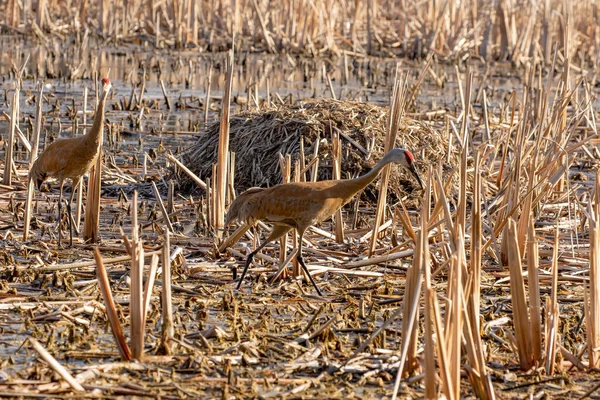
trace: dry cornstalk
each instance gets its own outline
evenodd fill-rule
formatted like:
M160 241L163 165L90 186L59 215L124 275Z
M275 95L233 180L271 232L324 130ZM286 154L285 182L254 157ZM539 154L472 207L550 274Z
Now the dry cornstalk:
M168 184L167 207L167 213L170 215L174 213L175 212L174 201L175 185L173 180L171 179Z
M131 222L132 226L131 239L132 242L137 242L139 238L138 211L138 194L136 189L134 191L131 203ZM131 255L133 248L124 235L122 230L121 233L128 251Z
M106 312L117 347L122 358L126 361L131 361L131 352L126 342L116 310L114 301L105 267L104 266L100 252L96 247L94 250L94 256L96 263L96 271L99 287L103 297L106 308Z
M284 157L280 152L279 157L280 168L282 177L282 183L289 183L291 176L291 157L288 153ZM280 245L279 262L281 264L283 264L287 258L287 245L289 234L285 233L279 240ZM292 276L297 276L296 274Z
M398 259L410 257L414 255L414 250L410 249L412 250L407 250L369 258L364 259L359 261L349 262L343 265L344 268L349 269L359 268L379 264L384 264Z
M305 276L304 271L300 267L297 258L294 257L292 261L292 277L296 277L302 274L307 282L308 280L309 276ZM295 172L293 178L294 182L300 182L300 165L299 160L295 160L294 166ZM299 245L297 232L294 228L291 240L292 238L292 247L297 250ZM291 157L288 153L286 156L287 168L291 174ZM287 240L287 233L284 238Z
M467 369L467 373L471 382L471 385L478 398L485 399L495 399L495 393L492 386L491 377L486 370L486 358L484 352L484 346L481 339L480 331L471 325L469 314L467 310L463 309L464 314L464 319L463 338L465 342L465 348L470 368Z
M319 165L319 156L318 156L320 140L319 141L318 139L314 141L313 148L313 158L309 164L310 166L314 161L314 166L312 167L310 180L311 182L315 182L317 181Z
M437 376L436 371L435 348L433 337L434 330L433 325L436 311L432 310L433 302L430 296L436 296L435 292L432 288L430 262L428 235L428 226L431 209L430 208L432 192L432 170L430 166L428 173L428 177L421 212L421 224L416 245L418 249L416 252L415 257L424 277L423 296L425 302L424 311L424 334L424 349L425 397L429 399L437 398L436 381ZM446 369L446 364L439 368Z
M416 336L417 319L422 280L421 277L421 270L413 263L407 273L404 305L401 309L404 315L402 323L402 335L403 339L402 344L399 365L393 389L392 400L396 399L401 379L406 367L409 351L415 351L411 348L416 345L412 332L414 331Z
M529 215L527 251L528 284L529 294L529 308L531 320L532 350L535 364L541 365L542 361L542 339L541 312L542 314L539 281L539 249L537 239L535 235L535 230L533 216ZM600 346L600 341L597 342Z
M41 272L63 271L77 269L94 266L96 265L96 261L83 261L79 262L67 264L53 265L41 267L35 270ZM103 260L103 264L110 264L129 261L131 259L130 255L126 255L107 259ZM149 257L154 254L158 254L161 250L150 252L145 253L145 257ZM27 266L25 267L18 267L16 268L28 269L31 267Z
M406 97L406 87L407 73L401 77L397 75L394 84L392 102L387 126L385 142L385 154L395 147L396 139L400 123L405 113ZM375 250L377 239L377 234L379 227L383 220L385 209L387 205L387 191L390 167L389 165L383 168L381 175L380 186L378 202L375 217L370 247L370 256Z
M35 124L34 124L32 148L30 153L29 168L31 168L37 157L42 121L42 109L43 91L44 85L40 85L40 89L38 97L36 101ZM23 240L27 240L29 234L31 215L31 204L33 199L34 189L34 181L28 180L27 195L24 213L24 223Z
M429 297L432 304L428 306L432 308L435 332L437 339L436 341L438 354L438 363L440 366L440 371L441 389L447 399L454 400L454 395L453 382L451 379L451 374L449 369L449 365L447 351L445 344L446 342L445 334L441 318L441 313L435 289L430 289L431 293Z
M131 341L132 359L139 360L143 359L144 341L144 310L143 291L142 287L143 283L143 255L144 251L142 243L139 239L137 243L133 243L131 264L130 305L131 329Z
M130 253L131 257L131 269L130 274L131 278L130 289L130 315L131 341L132 359L139 360L143 359L144 345L144 315L143 282L144 252L143 243L137 234L137 216L138 210L137 195L137 191L134 191L132 203L132 239L130 243L131 249Z
M300 137L299 165L300 169L299 176L299 181L301 182L305 182L306 180L306 173L307 169L306 162L304 144L304 137Z
M378 230L378 234L386 229L388 229L394 223L393 219L391 219L380 225L380 226ZM372 237L373 233L374 232L370 230L362 236L358 238L358 242L360 243L364 243L365 242ZM411 231L410 230L405 228L406 233L407 232ZM410 224L410 219L408 222L409 226Z
M190 170L180 161L170 154L167 154L166 157L175 164L183 171L197 184L203 189L207 191L207 195L210 195L210 187L201 179L197 176Z
M152 180L152 184L153 192L154 194L160 209L163 215L165 223L166 223L169 230L173 232L173 227L170 220L169 215L165 207L155 182L153 181Z
M208 112L210 108L210 92L212 84L212 77L213 67L212 63L210 64L208 75L208 80L207 84L205 101L204 108L204 122L207 123L208 121Z
M11 105L11 114L8 141L6 145L5 161L4 165L3 184L8 186L12 185L12 176L11 172L14 161L13 158L13 149L18 122L20 82L17 80L13 94Z
M252 0L252 4L258 18L261 30L262 36L264 37L267 47L268 51L271 53L276 53L275 43L271 37L269 32L267 28L267 24L263 15L256 1L257 0Z
M405 342L407 342L406 353L406 359L405 364L400 367L409 374L418 367L417 350L419 331L418 325L416 320L417 316L411 317L414 307L418 307L421 287L422 273L420 263L420 253L421 249L417 246L415 249L412 266L407 270L406 281L406 286L403 303L410 306L404 306L402 322L402 329L403 347Z
M467 201L466 197L467 187L467 163L469 151L469 133L468 129L469 123L469 113L471 106L471 91L473 76L467 64L465 94L465 99L463 105L461 130L460 131L460 139L462 142L462 148L459 172L459 196L458 205L456 213L455 230L454 235L458 238L457 228L465 229L466 225L466 219ZM466 236L464 231L460 233L462 237Z
M326 77L328 86L331 96L334 100L337 100L337 96L336 96L335 92L330 75L326 71Z
M333 179L337 180L341 179L342 149L341 148L342 146L340 137L337 131L330 129L332 136L332 141ZM336 211L334 218L335 222L335 230L336 240L339 244L344 242L344 227L341 208Z
M75 220L75 228L78 233L81 221L81 216L83 200L83 180L80 180L79 184L76 189L77 191L77 198ZM88 89L86 85L83 90L83 107L82 122L84 126L87 124L87 105ZM75 188L71 189L75 191Z
M98 23L101 32L103 36L107 37L109 34L108 27L109 29L109 14L111 7L108 0L100 0L100 6L98 18L99 18Z
M170 231L165 227L164 232L164 240L162 256L162 322L161 343L161 347L163 354L170 355L172 352L172 346L171 339L174 335L174 331L172 307L171 282L170 240Z
M231 203L236 198L235 191L235 152L230 152L229 155L228 177L227 182L227 196L226 194L227 203Z
M165 102L167 105L168 110L171 111L172 109L170 98L169 98L165 88L164 83L162 79L160 79L159 82L160 82L160 86L162 91Z
M86 391L85 390L82 385L73 377L71 373L54 358L35 338L31 337L28 340L36 352L50 365L52 369L62 377L75 391L80 392Z
M480 332L480 304L481 294L480 283L481 279L482 239L481 207L472 207L471 256L470 268L465 293L466 308L465 322L463 334L466 343L465 347L469 363L471 367L467 372L474 390L478 397L484 399L494 399L495 395L492 385L490 375L486 372L485 349ZM473 191L473 204L481 204L481 192L480 153L476 152Z
M94 243L99 240L100 207L101 180L102 160L102 148L101 146L95 165L91 170L89 174L87 192L86 209L84 219L84 241Z
M209 203L210 207L210 216L209 221L212 227L215 227L217 223L216 220L217 208L216 210L217 205L216 201L217 191L218 191L217 182L216 178L214 178L210 181L211 183L211 190L208 192L211 194ZM212 168L212 175L210 176L216 177L217 169L217 165L213 163Z
M403 212L399 212L396 208L395 212L395 216L399 218L404 230L404 234L406 235L416 243L417 238L411 223L409 215L407 210L402 200L400 200L400 204Z
M547 319L545 345L546 343L546 375L553 375L556 363L556 356L558 352L559 344L559 338L558 323L560 317L558 299L558 264L559 248L560 244L559 239L559 222L557 218L556 223L552 264L552 280L550 297L547 304Z
M509 141L511 136L514 125L515 116L516 112L516 92L517 91L513 90L511 96L512 100L511 115L510 123L508 131L506 135ZM504 169L509 146L503 146L503 152L499 171L497 177L496 186L500 187L501 185L502 178L504 174Z
M149 308L152 291L153 289L159 262L160 260L157 254L153 254L152 257L148 277L146 284L144 288L143 299L143 315L144 319L143 326L145 326L145 324Z
M295 261L295 257L298 251L298 249L296 246L290 253L280 264L279 268L276 273L272 276L269 282L272 284L273 283L278 279L287 266L292 260L293 258Z
M414 102L424 79L427 74L426 72L430 69L431 64L433 60L433 52L427 58L427 59L419 72L419 77L413 87L411 91L411 95L406 103L406 109L410 108L410 107Z
M589 284L587 288L586 300L584 303L586 306L586 318L587 344L589 363L589 368L596 368L600 367L600 211L598 202L599 198L600 182L597 174L596 176L594 193L587 207L587 211L590 227L589 231L590 253L590 259Z
M229 144L229 122L231 95L234 66L233 49L229 51L227 58L227 67L225 87L222 103L222 109L220 131L219 135L218 156L216 175L212 175L216 187L215 206L216 213L214 222L214 227L219 238L221 237L224 224L228 164Z
M460 378L461 342L463 321L462 314L464 294L463 283L463 269L466 261L464 255L464 239L462 235L463 229L457 222L457 229L458 235L454 238L456 251L450 258L448 284L447 294L448 302L446 306L445 335L448 360L448 369L450 373L451 386L454 391L454 398L460 398Z
M511 218L508 223L507 229L503 239L508 241L507 246L508 260L510 275L511 298L513 313L513 317L516 341L520 366L523 371L526 371L533 366L533 358L531 329L527 304L527 296L525 292L524 282L521 263L521 256L519 250L517 239L517 229L515 221Z
M221 253L226 252L227 248L232 246L234 244L249 230L251 226L244 222L226 239L219 245L218 250Z
M480 292L482 250L481 252L482 240L481 207L472 207L471 222L471 260L470 264L471 270L468 278L472 281L471 290L467 290L467 303L469 311L469 318L474 331L479 332L480 324L479 316L480 312L480 303L481 291ZM475 166L473 192L473 204L481 204L481 175L479 162L481 153L477 152L475 158Z

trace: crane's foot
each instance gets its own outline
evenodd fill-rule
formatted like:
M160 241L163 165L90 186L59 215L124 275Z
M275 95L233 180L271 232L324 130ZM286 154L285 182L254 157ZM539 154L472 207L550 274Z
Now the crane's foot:
M58 238L58 249L63 249L62 242L62 231L61 227L62 207L62 200L63 199L59 198L58 205L58 216L57 220Z
M57 228L58 230L58 244L57 242L58 249L64 249L64 246L62 242L62 232L60 220L59 219Z

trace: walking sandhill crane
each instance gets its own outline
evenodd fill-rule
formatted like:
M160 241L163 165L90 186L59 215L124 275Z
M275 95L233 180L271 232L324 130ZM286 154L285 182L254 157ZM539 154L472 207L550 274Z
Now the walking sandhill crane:
M353 196L373 182L386 165L393 162L406 168L411 172L423 189L423 185L414 165L414 157L408 150L401 148L395 148L390 151L367 173L354 179L340 180L330 180L314 182L295 182L282 184L268 188L250 188L238 196L231 204L226 219L226 226L236 219L245 223L249 226L253 226L262 220L273 225L273 229L267 239L248 255L242 274L237 286L239 290L253 257L269 243L278 239L294 227L299 235L297 254L296 258L304 270L318 294L322 294L306 267L302 254L302 239L305 232L308 227L326 219L351 200Z
M33 179L38 190L47 178L57 178L60 188L58 207L59 234L58 245L61 246L62 233L60 227L63 187L65 179L70 178L72 183L71 194L67 207L70 232L70 246L73 246L73 221L71 207L73 201L75 190L83 176L91 169L100 153L103 138L105 103L112 85L108 78L102 78L103 91L101 97L91 129L83 136L61 139L54 142L44 150L35 161L29 173L29 179Z

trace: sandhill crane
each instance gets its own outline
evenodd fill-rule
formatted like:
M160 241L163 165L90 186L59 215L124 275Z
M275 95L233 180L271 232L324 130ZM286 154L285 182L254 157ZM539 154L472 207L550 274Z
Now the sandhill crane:
M395 148L390 151L367 173L354 179L340 180L330 180L314 182L297 182L281 184L270 188L251 188L242 193L231 203L226 220L226 226L235 219L246 222L249 226L253 226L260 220L270 223L274 226L267 239L248 255L242 274L237 286L238 291L255 254L261 250L269 243L281 237L293 228L297 230L299 236L297 253L296 258L306 273L318 294L322 295L304 263L302 252L302 238L307 228L329 217L349 201L358 192L374 181L384 166L392 162L401 165L411 172L423 189L422 182L413 163L414 159L412 153L402 148Z
M83 176L91 169L100 153L103 137L105 102L111 88L111 81L107 78L102 78L103 91L101 97L91 129L83 136L58 140L52 143L35 161L29 173L29 179L33 179L38 190L43 182L50 177L57 178L60 188L58 207L59 234L58 245L61 246L62 233L60 227L63 187L65 179L71 179L72 185L70 200L67 205L70 233L70 246L73 246L73 225L71 207L73 201L75 190Z

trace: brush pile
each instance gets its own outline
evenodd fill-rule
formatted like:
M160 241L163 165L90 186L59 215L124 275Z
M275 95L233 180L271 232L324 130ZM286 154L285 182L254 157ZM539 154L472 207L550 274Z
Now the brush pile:
M343 178L354 177L366 172L383 156L385 135L389 111L389 107L383 107L370 103L325 99L317 101L307 101L292 105L283 105L263 111L246 111L230 118L230 150L235 153L235 187L239 191L255 186L272 186L283 182L279 161L281 155L291 154L292 162L299 158L302 140L307 165L313 157L316 145L319 158L318 180L332 179L331 130L339 132L343 142L342 169L346 174ZM426 165L435 165L439 162L445 163L448 147L447 137L436 131L426 122L405 118L398 133L397 146L404 146L415 154L418 169L425 173ZM212 176L212 166L217 160L219 122L214 122L196 136L196 141L181 157L183 163L202 179ZM399 198L414 191L414 195L418 196L417 183L399 168L390 175L391 198ZM372 185L365 190L363 199L374 201L377 196L377 188ZM183 189L191 189L194 185L185 174L181 174L178 181ZM457 163L458 154L451 154L451 163Z

